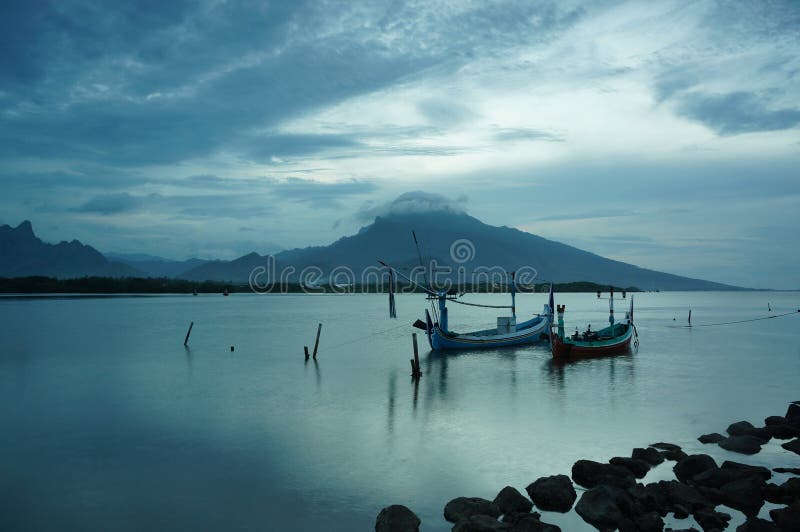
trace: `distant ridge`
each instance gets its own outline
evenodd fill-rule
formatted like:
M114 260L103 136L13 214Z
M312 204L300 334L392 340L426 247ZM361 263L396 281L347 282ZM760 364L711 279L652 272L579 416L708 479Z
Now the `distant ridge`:
M374 221L351 236L344 237L329 245L287 250L274 255L276 270L293 267L297 273L307 266L317 266L326 275L337 267L347 267L358 274L366 268L377 266L377 257L398 265L413 265L418 262L410 231L416 230L425 258L435 257L440 265L455 268L463 266L468 273L480 266L488 267L497 266L510 272L526 265L538 271L537 281L551 281L559 283L583 281L620 286L636 286L644 290L735 290L739 287L651 270L610 259L513 228L490 226L467 214L448 207L434 208L407 212L397 208L375 217ZM267 265L267 257L251 253L232 261L214 261L188 271L182 277L199 281L208 280L246 283L253 268ZM468 239L474 249L474 256L468 262L458 263L450 259L450 246L459 239Z
M72 278L88 276L123 277L142 276L142 272L128 265L109 260L95 249L76 240L69 242L63 241L57 244L49 244L42 241L34 234L31 222L26 220L14 228L8 225L0 225L0 277L16 277L38 275L59 278Z

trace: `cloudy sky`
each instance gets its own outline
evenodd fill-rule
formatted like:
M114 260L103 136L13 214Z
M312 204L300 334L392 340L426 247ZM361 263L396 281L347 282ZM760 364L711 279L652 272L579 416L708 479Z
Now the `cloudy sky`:
M406 191L419 190L446 195L487 223L512 226L645 267L754 287L800 288L800 2L545 2L519 1L327 2L142 1L125 3L5 1L0 27L0 222L15 225L28 218L45 241L78 238L104 251L150 253L178 259L191 256L232 258L247 252L328 243L363 226L367 214Z

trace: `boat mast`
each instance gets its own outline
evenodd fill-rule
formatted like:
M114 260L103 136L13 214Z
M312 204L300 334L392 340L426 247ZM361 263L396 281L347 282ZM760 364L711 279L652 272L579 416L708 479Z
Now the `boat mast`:
M515 275L515 271L511 271L511 295L512 303L511 308L513 317L516 317L515 299L516 291Z
M613 335L614 317L614 290L613 286L610 287L609 310L609 321L612 335Z

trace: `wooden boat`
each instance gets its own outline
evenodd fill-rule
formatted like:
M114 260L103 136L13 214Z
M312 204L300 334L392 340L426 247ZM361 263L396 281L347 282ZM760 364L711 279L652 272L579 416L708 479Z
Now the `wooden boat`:
M450 294L445 290L434 290L426 286L422 286L383 262L379 261L383 266L389 267L391 275L397 275L416 286L426 293L431 304L431 311L425 311L425 321L417 320L414 326L425 331L432 350L493 348L531 344L549 340L549 327L552 322L553 313L552 298L552 284L550 288L549 302L544 305L542 313L535 315L520 323L516 323L516 284L512 272L511 292L512 302L510 306L480 304L461 301L457 295ZM464 305L491 308L503 308L510 309L512 315L497 317L497 324L495 328L459 333L449 329L447 302ZM390 276L390 317L396 317L394 306L393 280ZM431 319L431 312L437 319Z
M633 321L633 294L631 297L630 308L622 322L616 322L614 318L613 297L613 288L610 293L609 326L596 331L591 331L591 325L584 333L579 333L577 329L573 335L566 335L564 328L564 305L557 305L557 324L551 326L550 337L552 355L555 360L567 360L573 358L597 357L629 353L633 350L638 348L639 343L637 331Z

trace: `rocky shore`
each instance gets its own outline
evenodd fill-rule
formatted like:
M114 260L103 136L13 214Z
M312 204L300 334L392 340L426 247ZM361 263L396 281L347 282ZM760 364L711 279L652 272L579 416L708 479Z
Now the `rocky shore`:
M631 531L652 532L677 529L665 528L664 519L670 512L676 520L691 516L704 532L721 531L728 527L731 515L721 510L732 509L745 515L745 522L736 528L737 532L800 531L800 476L792 477L780 484L772 481L773 473L800 475L800 461L785 467L768 468L735 461L725 461L720 464L708 454L687 454L677 445L661 442L632 450L629 456L612 457L607 463L581 459L572 466L571 477L562 474L537 479L526 487L527 497L511 486L504 487L493 500L474 497L456 497L444 506L444 518L454 524L452 532L556 532L562 530L558 526L544 522L537 510L564 513L574 510L583 520L601 531ZM772 439L787 441L780 446L800 456L800 400L790 403L785 416L770 416L758 427L745 420L727 426L726 434L712 433L699 436L698 441L744 455L755 455ZM421 520L406 506L394 505L382 509L376 520L375 532L418 532ZM638 482L654 467L666 461L675 462L672 469L676 479L647 483ZM768 512L770 520L757 517L766 501L777 506ZM583 488L579 498L574 485Z

